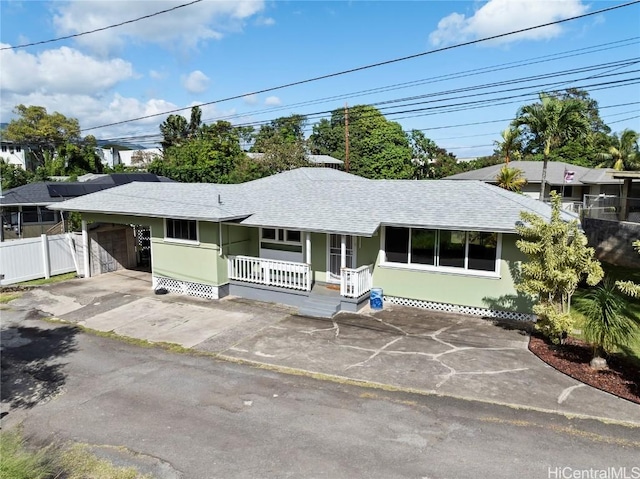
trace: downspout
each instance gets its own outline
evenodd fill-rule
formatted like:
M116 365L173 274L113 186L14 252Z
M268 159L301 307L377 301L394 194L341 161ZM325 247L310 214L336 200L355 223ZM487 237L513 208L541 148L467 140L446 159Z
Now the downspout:
M222 257L223 255L223 247L222 228L222 224L223 223L219 222L219 244L220 242L219 249L219 256Z

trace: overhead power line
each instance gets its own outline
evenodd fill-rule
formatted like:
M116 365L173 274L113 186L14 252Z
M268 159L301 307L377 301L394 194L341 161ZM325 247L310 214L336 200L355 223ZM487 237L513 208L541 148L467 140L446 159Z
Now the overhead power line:
M10 50L29 47L38 45L51 43L95 33L133 23L166 13L198 3L202 2L204 0L193 0L193 1L170 8L130 20L92 30L51 39L24 44L0 48L0 50Z
M435 49L406 56L353 68L280 85L228 97L203 103L199 106L205 106L241 98L247 96L260 94L309 83L345 75L357 72L413 59L462 47L476 44L517 34L592 16L627 7L640 3L640 0L634 0L634 1L563 19L517 30ZM89 131L97 129L165 115L190 109L192 107L185 107L158 113L152 114L102 125L95 126L88 128L82 130Z

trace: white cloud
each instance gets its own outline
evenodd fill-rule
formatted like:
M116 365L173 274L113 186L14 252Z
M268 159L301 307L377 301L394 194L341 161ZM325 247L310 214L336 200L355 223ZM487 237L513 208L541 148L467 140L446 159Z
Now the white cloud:
M266 98L264 104L270 106L276 106L281 104L281 101L279 97L275 96L270 96Z
M588 6L582 3L582 0L551 0L547 1L533 0L490 0L468 17L460 13L452 13L439 21L438 28L429 35L430 42L435 46L440 46L493 36L583 14L588 10ZM544 40L559 36L562 32L562 25L552 25L547 27L533 30L495 40L494 43L506 43L524 39L535 40Z
M264 0L230 1L206 1L104 31L76 38L77 42L102 55L107 55L115 49L123 48L126 42L134 41L138 42L157 43L173 46L177 43L180 47L195 48L200 42L212 39L220 39L227 32L242 30L243 21L264 9ZM58 35L68 35L96 29L130 20L183 4L183 0L169 0L161 2L143 1L126 2L126 9L123 2L108 0L97 0L91 1L74 0L54 2L55 13L53 21Z
M146 101L141 101L135 98L128 98L116 93L108 96L98 97L87 94L62 93L48 94L36 91L29 93L13 93L3 96L0 113L1 121L10 121L14 116L11 111L15 105L19 104L44 106L49 113L56 111L73 118L77 118L82 128L87 128L150 115L179 108L175 104L162 99L150 99ZM116 136L133 136L141 131L158 133L157 125L167 116L159 116L138 121L96 130L89 131L83 134L92 134L99 138L106 138Z
M182 77L182 84L187 91L191 93L201 93L207 90L210 83L210 79L203 72L199 70L195 70L188 75Z
M256 19L255 24L259 26L271 26L275 25L276 21L271 17L265 17L261 16Z
M149 69L149 77L155 80L160 80L165 78L166 77L166 73L151 69L150 71Z
M102 61L85 55L74 49L66 47L44 51L35 55L22 50L4 50L0 52L0 63L3 67L0 77L0 90L4 96L9 92L23 94L37 91L50 94L57 93L61 94L70 93L79 94L104 91L110 89L120 82L134 77L133 67L130 63L118 58ZM1 44L4 48L9 45Z
M246 104L251 105L256 105L259 101L258 96L255 94L250 94L252 95L247 95L243 97L243 100Z

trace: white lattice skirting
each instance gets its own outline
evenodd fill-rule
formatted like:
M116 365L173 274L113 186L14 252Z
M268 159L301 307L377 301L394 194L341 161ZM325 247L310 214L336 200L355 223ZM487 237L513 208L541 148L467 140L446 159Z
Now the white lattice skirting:
M218 287L199 283L195 283L157 276L153 276L153 289L163 288L170 292L174 293L187 295L210 299L219 299L219 294Z
M535 321L536 316L532 314L518 312L494 310L483 308L464 306L451 304L404 298L389 296L384 296L384 300L394 304L438 311L448 312L493 318L524 321Z

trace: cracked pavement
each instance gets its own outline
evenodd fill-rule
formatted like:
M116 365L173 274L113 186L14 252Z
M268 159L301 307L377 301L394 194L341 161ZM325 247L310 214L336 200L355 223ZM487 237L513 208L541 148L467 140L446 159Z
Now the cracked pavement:
M330 320L291 316L239 342L222 353L232 358L293 368L402 388L477 400L586 416L602 417L640 424L640 409L637 405L585 385L554 370L528 351L528 334L524 331L478 318L392 305L386 305L384 311L365 314L340 314Z
M409 391L428 393L573 415L594 417L640 425L640 409L638 405L585 385L553 369L528 351L528 334L524 331L475 317L386 304L384 311L362 314L339 313L332 321L292 315L292 310L282 306L234 298L213 301L170 294L159 296L153 294L148 273L120 271L84 280L72 280L28 291L20 298L11 302L9 307L23 315L52 316L97 330L134 338L173 343L235 361L246 361L275 368L281 367L366 382ZM40 384L18 383L5 374L2 387L26 387L23 399L31 402L32 391L44 391L49 397L61 388L42 388ZM23 341L30 340L29 330L14 329L3 333L3 342L19 348ZM27 358L43 374L33 374L29 377L48 377L43 372L58 370L60 366L44 357L37 362ZM8 326L4 313L3 330Z

